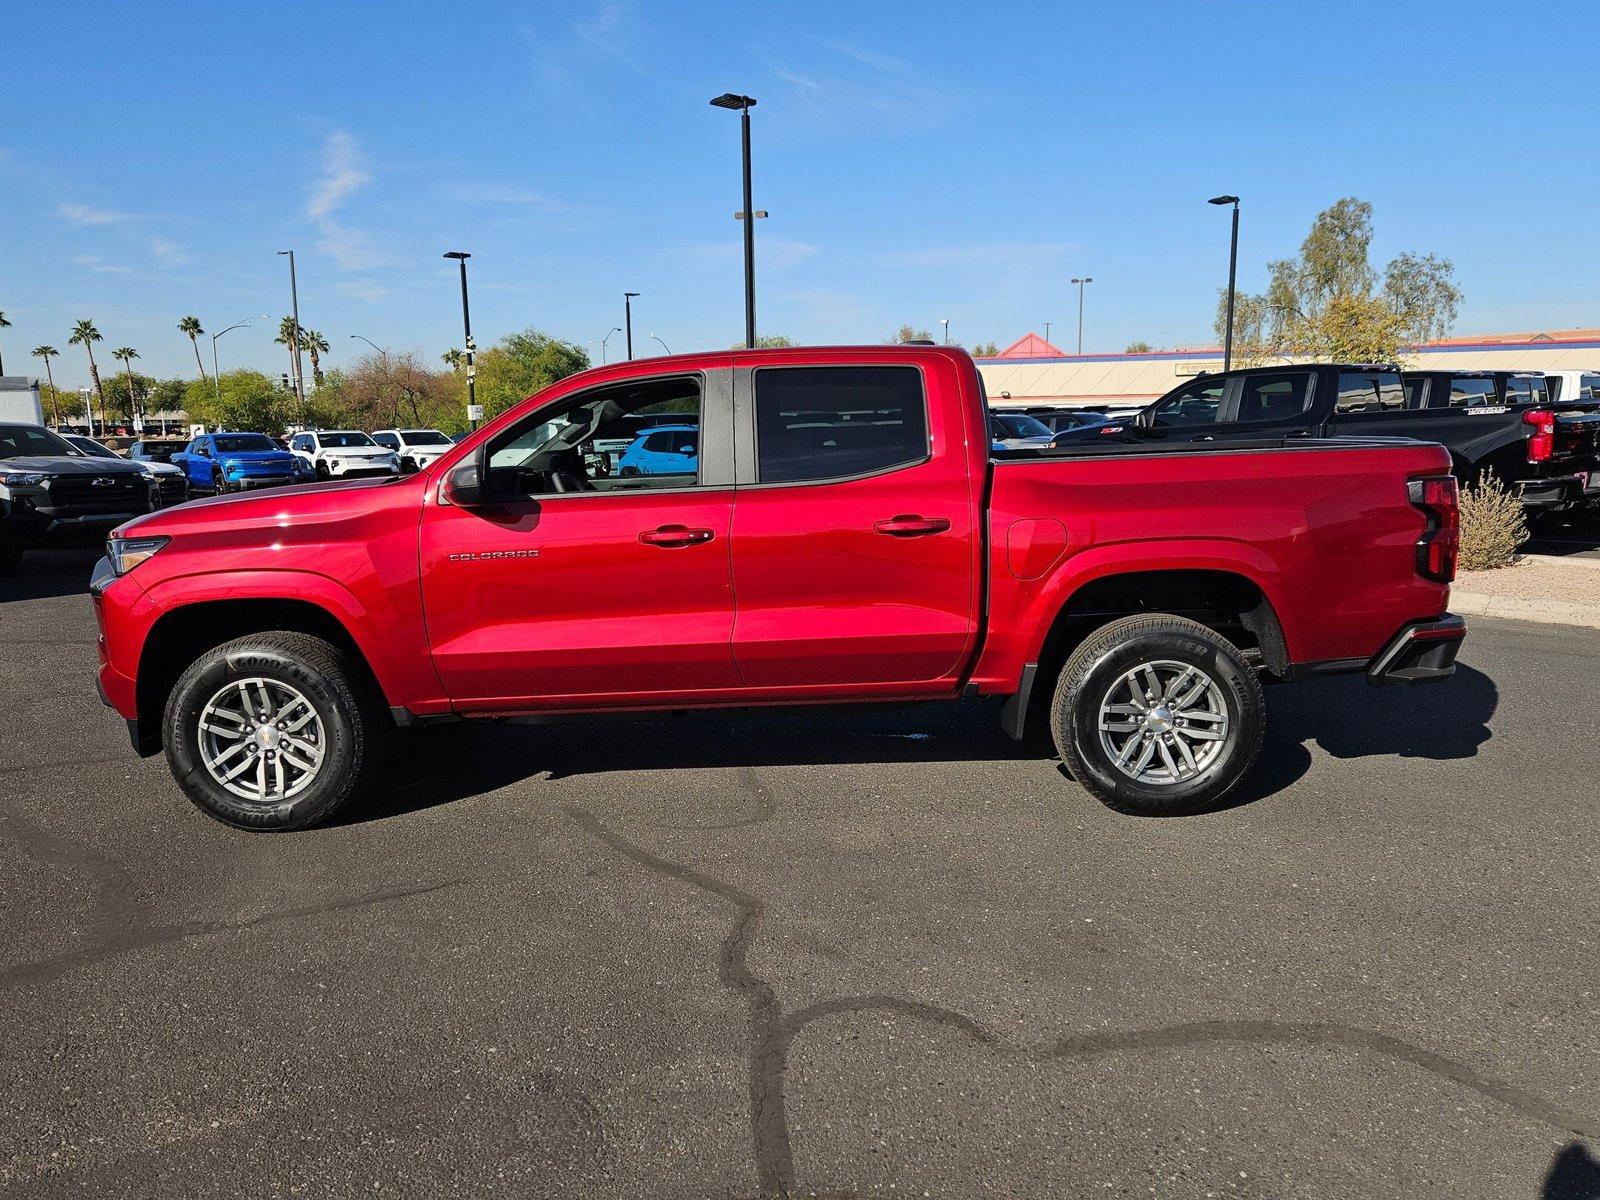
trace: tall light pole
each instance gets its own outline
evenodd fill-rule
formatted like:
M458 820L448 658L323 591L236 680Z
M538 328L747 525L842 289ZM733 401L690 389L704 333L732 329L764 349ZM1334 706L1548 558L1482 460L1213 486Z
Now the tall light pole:
M1083 325L1084 303L1084 285L1094 282L1092 277L1074 277L1070 282L1078 286L1079 293L1078 302L1078 322L1077 353L1081 358L1083 351Z
M670 355L671 353L670 349L665 342L652 332L648 335L651 339L657 341L662 347L666 354Z
M625 318L627 358L630 362L634 359L631 325L631 299L638 297L641 293L625 292Z
M1046 321L1044 324L1044 340L1048 343L1050 340L1050 332L1053 322Z
M267 313L247 318L211 335L211 346L213 354L213 371L214 397L220 402L220 387L217 350L217 340L231 330L243 327L249 327L249 322L256 319L268 319Z
M612 327L601 341L602 364L604 365L607 361L607 346L610 337L616 333L621 331L621 327Z
M467 252L454 251L444 253L443 258L456 260L459 266L466 360L466 369L468 393L468 419L470 428L475 431L478 421L475 394L475 345L471 334L466 260L472 256Z
M1228 289L1227 293L1224 359L1224 371L1231 369L1231 352L1234 329L1234 317L1236 286L1236 269L1239 223L1239 196L1224 195L1209 199L1208 204L1219 206L1232 205L1232 213Z
M949 318L944 318L940 320L943 327L943 344L949 346Z
M303 415L305 410L305 395L303 383L303 365L301 355L300 332L301 328L299 320L295 263L295 252L291 250L284 250L276 253L288 256L290 270L293 329L291 335L291 348L293 355L295 376L294 380L295 390Z
M741 112L741 131L743 186L743 210L736 216L743 221L746 337L746 347L753 349L756 345L756 328L754 278L754 218L767 216L765 212L754 212L752 204L750 109L758 102L753 98L735 93L725 93L709 101L712 106Z

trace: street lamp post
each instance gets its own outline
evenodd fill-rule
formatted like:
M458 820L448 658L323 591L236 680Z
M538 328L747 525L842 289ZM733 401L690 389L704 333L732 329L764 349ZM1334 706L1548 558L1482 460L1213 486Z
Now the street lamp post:
M634 357L631 326L631 299L638 297L641 293L624 292L627 360L632 361Z
M1046 321L1048 322L1044 322L1044 340L1048 343L1050 340L1050 332L1053 322Z
M610 337L616 333L621 331L621 327L612 327L601 341L602 364L604 365L607 361L607 346Z
M651 339L657 341L662 347L666 354L670 355L671 353L670 349L665 342L652 332L648 335Z
M300 338L301 327L299 322L295 260L295 252L291 250L284 250L276 253L288 256L290 269L293 330L291 336L291 347L293 354L295 376L294 380L295 390L303 415L306 403L303 381L303 368Z
M472 256L467 252L454 251L445 253L443 257L456 260L459 265L468 394L468 419L470 428L475 431L478 423L478 410L475 397L475 345L471 334L466 260Z
M266 313L248 318L229 326L217 333L211 335L211 342L213 354L213 373L214 397L220 402L220 386L217 349L217 340L226 333L241 327L249 327L249 322L255 319L268 319Z
M746 344L747 348L756 348L756 333L754 278L754 218L767 216L765 212L753 211L752 198L750 110L757 102L754 98L734 93L725 93L709 101L712 106L741 112L741 133L743 188L743 209L737 216L743 220Z
M1231 351L1233 339L1236 284L1236 269L1239 225L1239 196L1224 195L1209 199L1208 204L1219 206L1232 205L1232 212L1228 288L1227 293L1224 356L1224 371L1231 369Z
M1077 353L1081 358L1083 351L1083 325L1084 303L1084 285L1094 282L1092 277L1074 277L1070 282L1078 286L1079 293L1078 302L1078 320Z
M82 387L78 390L83 402L85 411L88 434L91 438L95 436L94 418L92 400L94 393L92 387Z
M949 346L949 318L944 318L940 320L943 327L943 344Z

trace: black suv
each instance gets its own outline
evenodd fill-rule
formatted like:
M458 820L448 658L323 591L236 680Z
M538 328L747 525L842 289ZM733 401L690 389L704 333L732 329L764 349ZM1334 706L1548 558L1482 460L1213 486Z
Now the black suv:
M153 481L136 463L85 456L56 434L38 425L0 422L0 571L16 568L26 546L46 544L90 544L121 523L154 510L156 503Z

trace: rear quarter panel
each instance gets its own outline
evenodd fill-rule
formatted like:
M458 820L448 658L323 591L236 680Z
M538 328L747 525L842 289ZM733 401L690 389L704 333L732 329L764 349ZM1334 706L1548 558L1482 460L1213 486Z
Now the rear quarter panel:
M1254 582L1272 605L1283 631L1291 663L1372 656L1404 622L1439 615L1447 607L1449 586L1422 579L1415 572L1415 546L1426 524L1407 499L1406 481L1413 476L1447 473L1450 456L1439 446L1403 443L1386 446L1337 446L1324 443L1301 449L1155 453L997 463L994 468L989 534L991 591L988 640L974 678L985 691L1014 691L1022 665L1037 660L1052 621L1078 588L1107 575L1154 570L1216 570L1234 572ZM1037 537L1040 519L1060 521L1066 535L1052 563L1048 546L1017 574L1028 553L1015 543Z

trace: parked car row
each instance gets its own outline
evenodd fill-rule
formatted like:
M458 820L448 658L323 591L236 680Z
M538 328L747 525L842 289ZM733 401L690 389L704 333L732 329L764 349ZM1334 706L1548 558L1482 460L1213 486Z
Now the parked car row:
M1403 437L1442 444L1450 453L1452 474L1464 485L1486 474L1517 494L1531 516L1600 510L1600 373L1440 372L1403 372L1391 366L1331 363L1247 368L1200 376L1177 387L1130 418L1058 432L1050 444L1065 447L1095 441L1134 444L1154 442L1235 442L1271 439Z

